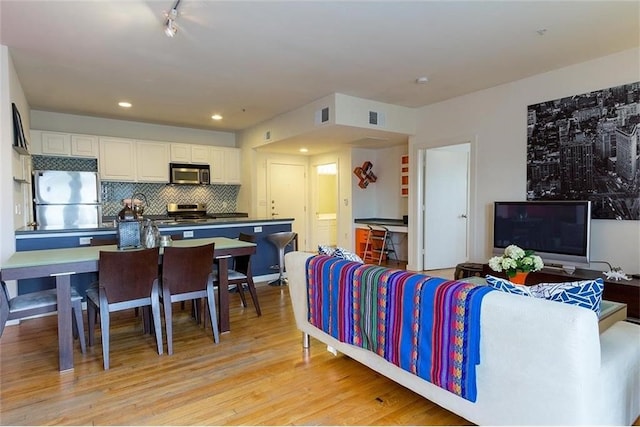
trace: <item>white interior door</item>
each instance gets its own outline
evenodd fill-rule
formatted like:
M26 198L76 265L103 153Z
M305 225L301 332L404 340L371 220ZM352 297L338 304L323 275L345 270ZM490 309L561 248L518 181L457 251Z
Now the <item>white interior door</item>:
M453 146L427 150L426 154L424 175L425 179L424 192L425 209L424 228L424 256L423 265L425 270L432 269L450 268L468 260L468 220L469 180L469 161L470 147L468 143Z
M314 166L311 192L312 200L313 223L311 233L312 248L315 248L319 245L324 245L337 246L338 187L337 163L329 163Z
M271 162L269 165L269 213L273 219L295 218L291 229L298 234L298 242L300 250L306 250L307 209L306 208L306 179L305 166L300 164L289 164L285 163Z

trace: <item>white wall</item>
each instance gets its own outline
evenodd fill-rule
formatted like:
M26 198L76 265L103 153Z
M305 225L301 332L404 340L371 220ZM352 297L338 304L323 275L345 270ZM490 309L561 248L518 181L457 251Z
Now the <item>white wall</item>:
M236 143L235 133L154 124L104 118L31 110L31 129L106 136L182 143L235 147Z
M14 216L14 203L19 203L23 199L22 192L22 185L13 180L12 165L17 154L12 147L14 143L13 122L11 104L15 103L21 113L23 129L29 129L29 107L22 88L6 46L0 45L0 176L0 200L4 201L0 206L0 263L6 261L15 251L14 223L23 221L24 211L20 214ZM10 292L15 295L16 289L14 281L9 284Z
M495 200L526 200L526 124L527 106L545 101L634 82L639 80L640 60L640 49L633 49L583 63L537 75L517 81L424 107L418 110L418 126L416 136L410 139L410 156L420 148L439 146L443 140L467 139L471 136L476 138L477 143L471 173L476 180L476 202L471 208L469 214L475 216L475 226L471 229L473 245L470 249L470 261L485 262L490 257L492 228L492 205ZM591 259L596 260L605 260L616 266L620 266L628 273L640 272L640 221L625 221L593 220ZM409 248L416 248L410 221ZM415 250L409 253L409 264L414 265L416 255ZM415 170L410 170L411 186L415 183L417 176ZM409 212L416 212L418 208L412 198ZM607 266L595 263L591 268L600 269Z
M354 218L380 218L401 219L408 211L408 199L400 195L401 156L407 153L407 146L402 145L381 149L362 149L356 148L352 150L351 178L353 195L353 212ZM361 165L366 161L370 161L373 165L372 171L377 177L376 182L370 183L365 190L358 186L359 180L353 173L354 168Z

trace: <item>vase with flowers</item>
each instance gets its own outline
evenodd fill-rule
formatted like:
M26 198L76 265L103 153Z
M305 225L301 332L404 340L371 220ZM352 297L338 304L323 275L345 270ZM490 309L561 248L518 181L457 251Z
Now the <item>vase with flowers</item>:
M520 284L524 284L526 277L529 272L533 272L541 270L545 265L539 256L535 255L533 250L524 250L516 245L509 245L505 250L503 255L492 257L488 262L491 269L497 272L505 272L510 281Z

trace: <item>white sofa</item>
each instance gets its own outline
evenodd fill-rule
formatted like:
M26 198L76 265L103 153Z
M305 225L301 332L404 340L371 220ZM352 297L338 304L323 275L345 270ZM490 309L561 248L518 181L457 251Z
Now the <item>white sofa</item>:
M640 415L640 325L620 321L599 335L597 316L593 311L571 305L534 298L528 298L496 291L485 295L481 311L480 363L477 367L477 401L473 403L434 385L400 368L368 350L341 342L308 323L305 261L314 254L302 252L290 252L284 257L289 283L289 289L297 326L303 333L305 346L311 336L445 408L478 425L631 425Z

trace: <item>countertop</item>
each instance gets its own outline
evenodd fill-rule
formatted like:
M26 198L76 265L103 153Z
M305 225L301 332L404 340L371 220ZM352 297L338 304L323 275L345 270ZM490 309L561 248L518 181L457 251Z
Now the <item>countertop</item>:
M375 225L386 226L407 226L402 219L378 218L358 218L354 220L354 223L361 224Z
M166 219L154 219L154 215L144 218L152 219L159 229L192 229L195 227L215 228L227 226L238 226L244 224L271 223L289 223L294 221L294 218L280 218L276 219L270 218L229 217L213 218L186 221L177 221ZM38 234L61 233L85 233L89 234L93 232L116 232L116 228L112 217L104 217L105 222L99 227L68 228L52 227L22 227L15 231L16 236L22 236Z
M369 226L373 226L384 227L388 229L388 231L395 233L408 233L408 225L404 223L402 219L384 218L358 218L354 220L355 228L362 228L366 229L368 225Z

